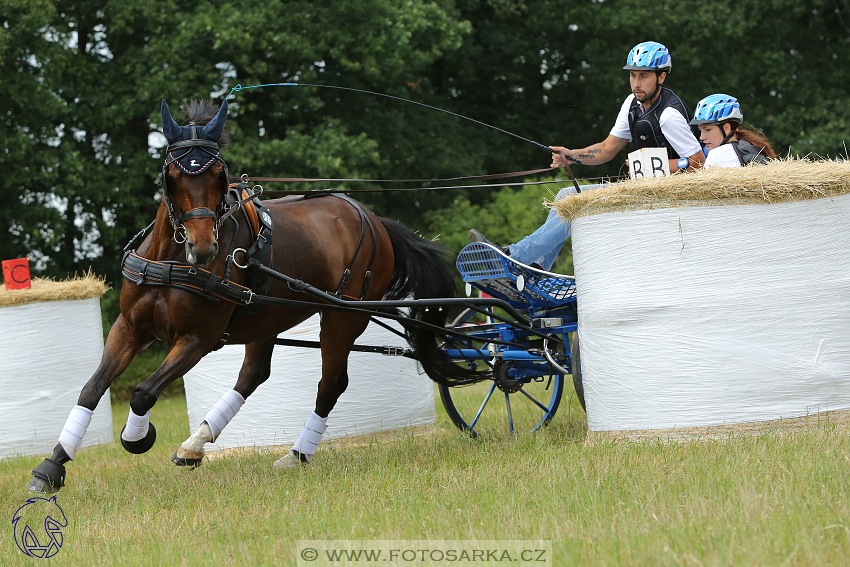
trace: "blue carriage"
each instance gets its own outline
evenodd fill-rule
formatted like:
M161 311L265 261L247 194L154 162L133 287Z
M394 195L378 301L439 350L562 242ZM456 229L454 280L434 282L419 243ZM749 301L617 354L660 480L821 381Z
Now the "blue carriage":
M495 246L476 241L463 248L457 259L457 266L466 284L468 296L475 290L503 301L525 317L525 323L510 316L501 316L497 307L467 308L449 325L453 330L467 336L468 340L444 345L445 352L455 361L472 369L487 372L487 379L474 385L462 386L438 385L442 402L449 417L456 426L474 436L489 428L503 426L505 418L511 432L539 429L549 423L559 408L566 378L571 375L579 403L585 407L579 359L580 355L577 331L576 286L574 276L551 273L524 265L503 254Z

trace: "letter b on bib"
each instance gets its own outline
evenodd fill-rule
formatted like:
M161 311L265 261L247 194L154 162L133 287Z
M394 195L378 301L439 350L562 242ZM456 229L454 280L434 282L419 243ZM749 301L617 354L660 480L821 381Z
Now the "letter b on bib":
M632 179L638 179L648 177L662 177L670 175L670 171L668 159L668 151L664 148L643 148L628 154L630 175Z

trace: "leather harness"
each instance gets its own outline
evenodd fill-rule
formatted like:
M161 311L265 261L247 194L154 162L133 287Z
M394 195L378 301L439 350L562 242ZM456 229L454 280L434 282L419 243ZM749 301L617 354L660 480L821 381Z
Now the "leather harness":
M230 184L224 200L227 213L221 217L223 221L232 215L236 208L241 208L246 221L252 232L254 242L247 249L235 248L235 231L226 260L224 277L205 269L191 265L184 261L162 260L150 260L139 255L136 250L154 226L155 221L135 235L125 247L121 265L123 277L137 285L159 285L176 287L217 303L223 300L238 304L219 343L212 350L218 350L227 343L232 328L243 316L257 314L264 305L253 301L256 296L267 296L271 283L271 278L267 272L256 268L260 266L271 269L273 261L273 221L269 210L245 183ZM361 234L352 258L343 274L335 295L340 298L364 241L366 226L370 228L373 243L377 242L373 224L362 208L357 202L342 194L323 193L308 198L332 196L345 200L357 210L361 218ZM378 247L374 244L366 271L360 300L367 294L371 278L371 269ZM245 286L229 281L233 264L247 270ZM242 265L235 258L240 251L245 256ZM233 219L237 232L238 223Z

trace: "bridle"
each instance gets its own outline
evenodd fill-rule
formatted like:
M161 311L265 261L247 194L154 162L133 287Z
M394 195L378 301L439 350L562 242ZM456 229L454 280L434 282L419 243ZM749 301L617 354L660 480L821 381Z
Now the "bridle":
M184 223L193 218L212 218L215 222L213 233L214 238L218 239L218 231L224 219L223 214L226 208L225 199L226 190L222 190L220 201L216 211L203 207L197 207L184 213L176 203L168 187L166 174L168 166L175 163L183 172L190 174L196 174L206 170L214 161L219 161L224 169L225 179L225 186L229 177L227 164L220 155L218 143L211 140L197 139L196 125L193 121L190 125L192 134L192 139L180 141L168 145L166 149L166 158L162 167L161 178L163 193L167 212L174 231L174 238L177 243L185 242L187 235ZM200 171L194 173L184 169L178 160L186 156L194 148L199 148L210 156L210 161L202 167ZM175 156L172 152L183 149L187 150L181 155Z

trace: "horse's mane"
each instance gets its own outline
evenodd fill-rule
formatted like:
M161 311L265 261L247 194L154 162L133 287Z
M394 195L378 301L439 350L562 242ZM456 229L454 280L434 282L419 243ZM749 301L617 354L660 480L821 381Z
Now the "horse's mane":
M199 125L205 125L216 116L220 106L209 99L193 100L180 104L181 114L186 116L186 122L194 122ZM230 132L226 124L218 142L220 149L224 149L229 142Z

